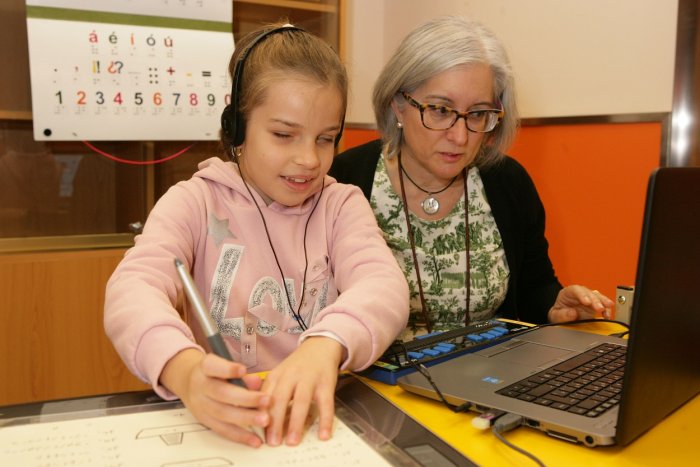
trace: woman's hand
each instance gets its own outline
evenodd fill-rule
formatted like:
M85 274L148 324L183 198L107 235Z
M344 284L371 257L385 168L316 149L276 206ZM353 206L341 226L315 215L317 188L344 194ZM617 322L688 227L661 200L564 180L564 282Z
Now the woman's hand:
M554 304L548 314L549 321L555 323L583 319L589 319L601 316L606 319L610 319L612 315L611 308L613 305L613 301L596 290L591 290L583 286L577 285L572 285L564 288L560 291Z
M269 411L271 418L266 435L267 443L271 445L280 445L284 436L287 445L296 445L300 443L306 426L312 403L317 405L319 420L318 438L327 441L331 436L334 413L334 396L338 373L338 369L344 354L344 347L337 341L331 338L320 336L312 336L303 341L299 347L268 374L263 385L263 392L274 396Z
M267 411L271 400L270 396L260 391L262 380L258 375L246 375L246 367L239 363L232 362L212 354L203 354L195 349L188 349L179 353L167 363L161 375L161 383L179 397L195 418L218 434L233 441L259 448L263 441L250 430L250 426L266 427L271 420ZM247 388L230 383L230 378L242 378Z

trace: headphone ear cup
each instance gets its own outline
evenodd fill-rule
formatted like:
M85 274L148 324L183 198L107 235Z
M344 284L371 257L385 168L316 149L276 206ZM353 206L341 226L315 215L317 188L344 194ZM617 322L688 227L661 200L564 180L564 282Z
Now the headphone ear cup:
M221 116L221 126L224 134L229 143L232 144L235 138L236 128L235 113L231 105L227 105L224 109Z
M234 147L239 146L245 141L245 119L242 113L235 110L233 105L227 105L222 112L221 121L221 127L229 142Z
M246 123L245 116L239 110L234 112L235 117L235 121L233 131L234 137L232 141L234 147L242 145L245 139Z

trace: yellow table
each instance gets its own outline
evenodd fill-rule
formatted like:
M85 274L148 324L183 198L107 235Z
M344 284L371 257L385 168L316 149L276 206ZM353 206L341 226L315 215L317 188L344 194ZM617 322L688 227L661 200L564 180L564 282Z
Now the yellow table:
M628 446L624 447L613 446L591 448L552 438L544 433L528 427L522 427L504 434L510 442L532 453L548 466L584 466L588 467L603 466L700 466L700 454L696 453L700 445L700 396L697 396ZM481 431L470 425L475 413L454 413L441 403L409 393L399 387L361 378L366 383L412 417L479 465L490 466L535 466L533 461L503 444L489 430ZM618 332L617 328L610 324L597 324L584 327L578 325L577 329L584 329L594 332Z

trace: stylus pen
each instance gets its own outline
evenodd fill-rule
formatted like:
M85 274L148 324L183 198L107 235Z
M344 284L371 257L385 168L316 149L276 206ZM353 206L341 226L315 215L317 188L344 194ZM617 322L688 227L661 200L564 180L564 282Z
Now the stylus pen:
M206 336L212 351L217 355L230 361L234 361L233 360L213 319L195 284L193 279L189 272L177 257L174 261L177 272L181 279L187 296L194 309L198 320ZM254 426L250 428L260 437L263 442L265 441L264 430L260 427ZM246 388L245 383L239 378L230 378L229 382L241 387Z

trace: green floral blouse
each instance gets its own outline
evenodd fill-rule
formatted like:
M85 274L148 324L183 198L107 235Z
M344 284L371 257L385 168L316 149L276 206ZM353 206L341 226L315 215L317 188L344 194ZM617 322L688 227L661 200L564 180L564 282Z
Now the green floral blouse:
M462 199L445 218L436 221L424 220L409 213L415 236L416 252L425 299L434 331L452 329L464 326L466 299L465 276L466 270L464 206ZM505 298L508 286L509 270L501 237L487 200L478 168L469 169L467 180L470 244L470 300L469 321L476 321L491 318ZM407 278L411 295L411 310L407 328L400 338L407 341L428 331L417 323L424 321L412 252L401 197L393 190L382 157L377 164L370 203L387 242Z

